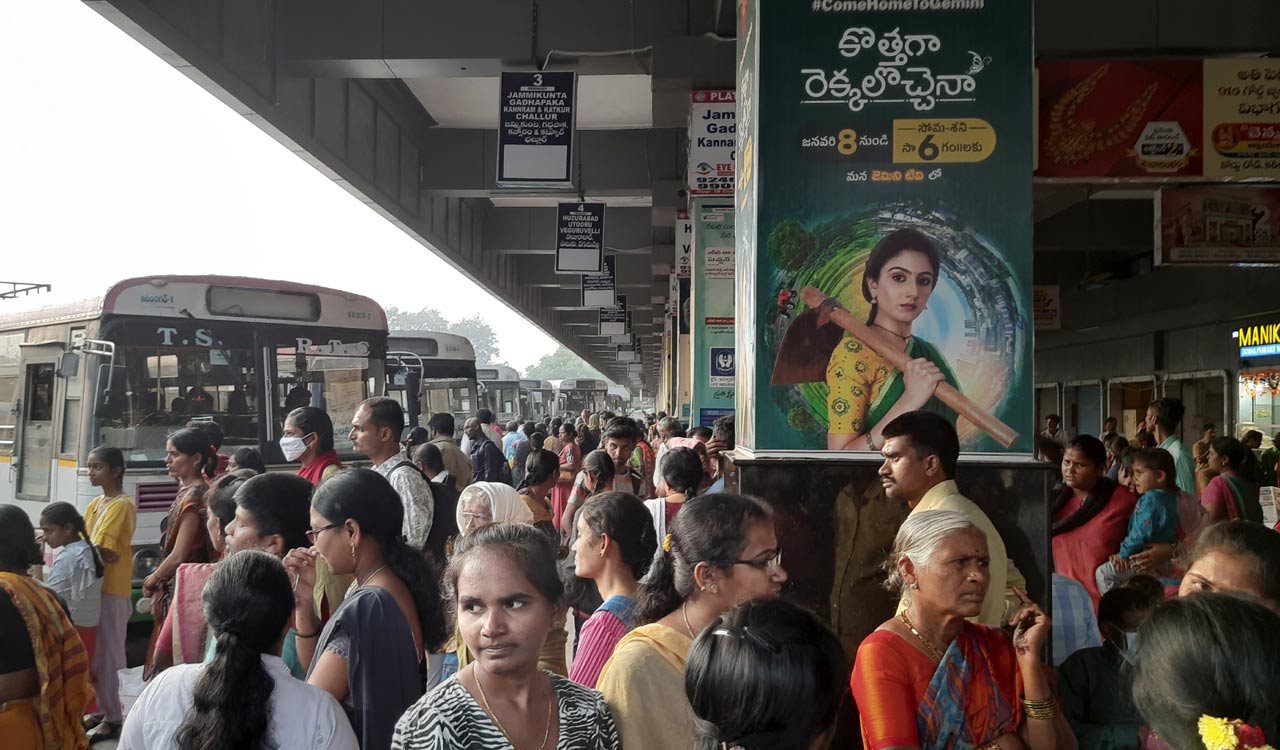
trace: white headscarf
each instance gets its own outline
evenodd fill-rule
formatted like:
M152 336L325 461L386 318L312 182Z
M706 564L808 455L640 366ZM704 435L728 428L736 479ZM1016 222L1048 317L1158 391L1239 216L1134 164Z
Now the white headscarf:
M456 516L459 529L464 529L463 508L468 501L481 501L488 505L495 523L533 523L533 513L519 497L515 489L509 485L499 482L476 482L463 489L458 498Z

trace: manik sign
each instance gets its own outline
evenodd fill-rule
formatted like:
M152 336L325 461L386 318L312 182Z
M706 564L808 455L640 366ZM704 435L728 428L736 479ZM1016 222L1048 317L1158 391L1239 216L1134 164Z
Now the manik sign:
M693 196L722 195L733 195L735 183L734 160L737 136L735 90L696 90L691 92L688 169L689 194Z
M1240 357L1254 357L1280 355L1280 322L1243 327L1234 334L1238 341Z

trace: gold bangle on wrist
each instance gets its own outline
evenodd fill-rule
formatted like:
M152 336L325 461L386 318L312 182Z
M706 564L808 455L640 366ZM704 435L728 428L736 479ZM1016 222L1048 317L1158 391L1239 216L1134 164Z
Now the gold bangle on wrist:
M1021 699L1021 704L1025 715L1028 719L1039 720L1052 720L1058 715L1056 698L1051 697L1046 699L1034 700Z

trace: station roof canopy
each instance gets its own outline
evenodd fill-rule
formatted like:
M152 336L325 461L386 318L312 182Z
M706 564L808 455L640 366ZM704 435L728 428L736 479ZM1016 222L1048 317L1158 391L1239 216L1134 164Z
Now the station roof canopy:
M650 393L655 390L677 210L688 207L684 190L689 90L734 87L736 1L710 0L276 0L85 0L89 5L308 162L619 383L632 381L626 364L616 363L607 338L595 335L596 311L581 306L578 278L554 273L555 203L580 195L609 204L604 245L617 255L618 292L627 294L643 364L642 379ZM1273 48L1272 24L1216 24L1200 0L1036 0L1037 48L1042 57L1205 55ZM574 70L578 75L578 151L581 164L574 189L560 191L502 188L495 183L499 77L502 70ZM1234 18L1268 17L1274 0L1242 0L1232 5ZM1042 201L1037 210L1051 216L1080 201L1067 191Z

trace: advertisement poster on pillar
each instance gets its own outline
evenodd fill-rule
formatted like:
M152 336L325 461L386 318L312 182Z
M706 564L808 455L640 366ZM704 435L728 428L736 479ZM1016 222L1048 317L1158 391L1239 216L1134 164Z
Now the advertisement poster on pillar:
M744 134L742 173L750 189L737 221L754 223L754 231L739 231L739 253L753 256L756 365L749 379L755 400L754 451L879 451L882 427L900 414L923 408L955 421L964 453L1030 455L1033 447L1031 220L1033 61L1031 3L926 3L824 2L752 3L758 44L773 51L755 59L754 81L739 84Z

